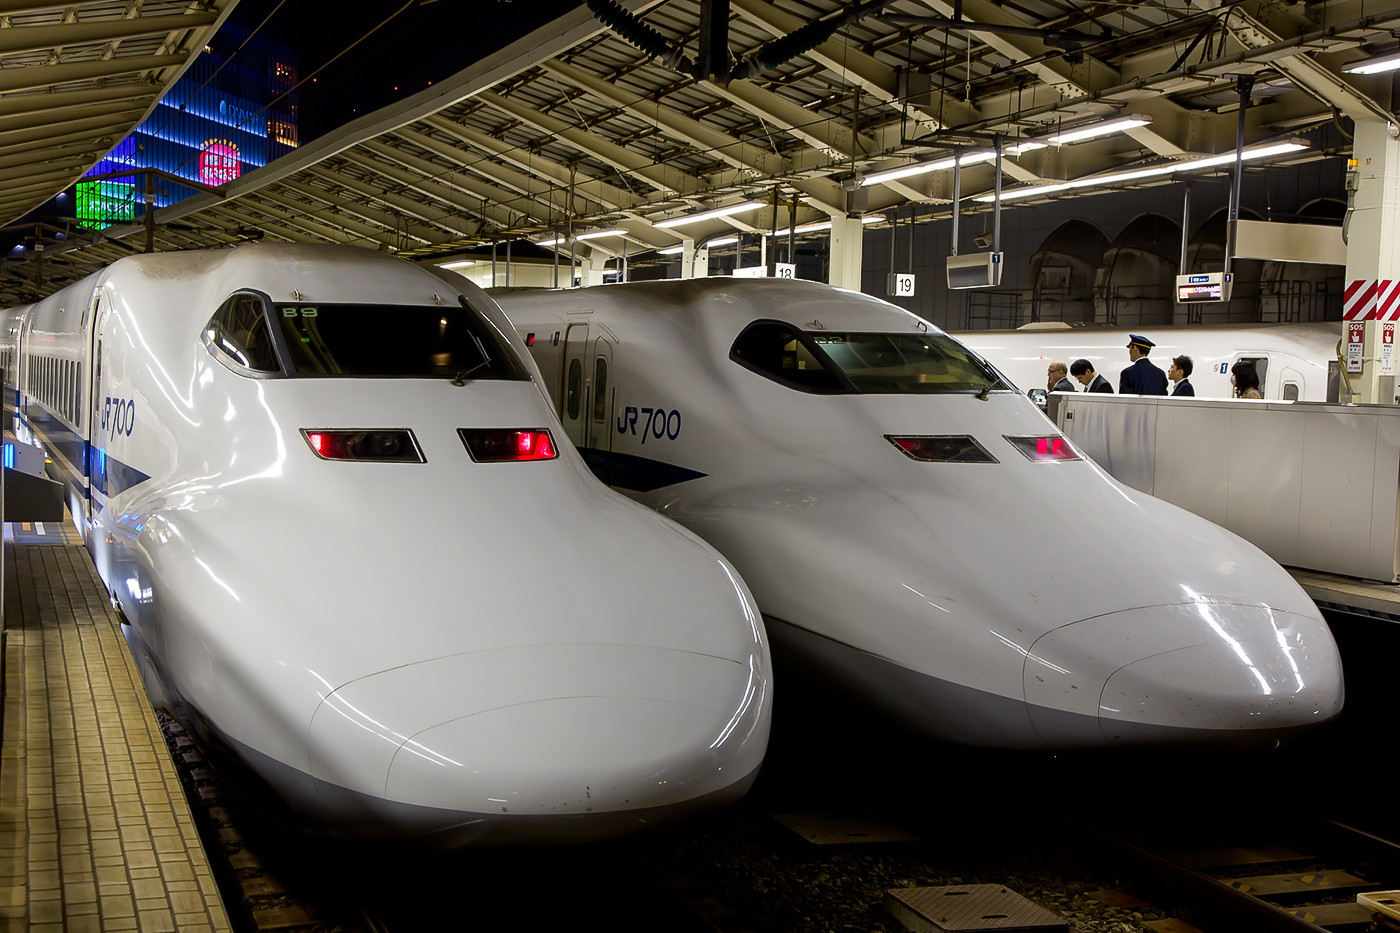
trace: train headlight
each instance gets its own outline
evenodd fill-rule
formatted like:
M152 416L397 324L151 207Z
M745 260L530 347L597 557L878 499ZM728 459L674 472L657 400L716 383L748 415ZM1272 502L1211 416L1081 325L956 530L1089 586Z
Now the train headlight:
M302 429L301 433L314 453L323 460L352 461L425 462L412 431L404 429L378 429L356 430L324 429Z
M1034 461L1065 461L1082 459L1079 453L1072 447L1067 439L1059 434L1050 436L1003 436L1028 459Z
M472 458L475 462L510 462L554 459L557 455L557 450L548 431L544 429L458 429L458 433Z
M927 462L967 462L998 463L997 459L969 435L912 436L884 435L889 441L911 459Z

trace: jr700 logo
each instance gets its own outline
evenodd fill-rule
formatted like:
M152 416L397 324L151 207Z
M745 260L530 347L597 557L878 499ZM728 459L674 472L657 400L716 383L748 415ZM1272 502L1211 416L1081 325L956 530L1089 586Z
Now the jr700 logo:
M681 413L677 410L669 410L662 408L627 406L617 422L617 429L619 434L641 435L641 443L645 444L649 436L658 439L676 440L681 430ZM643 421L639 432L638 421Z
M118 435L130 436L134 428L135 418L135 406L133 400L117 397L107 396L105 400L102 413L100 430L111 438Z

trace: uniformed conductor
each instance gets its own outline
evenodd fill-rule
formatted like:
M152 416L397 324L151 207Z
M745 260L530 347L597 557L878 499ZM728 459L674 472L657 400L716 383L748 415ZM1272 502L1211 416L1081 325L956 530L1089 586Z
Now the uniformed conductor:
M1142 335L1130 334L1127 346L1131 365L1123 369L1120 375L1119 392L1126 394L1167 396L1168 378L1165 373L1146 359L1155 343Z

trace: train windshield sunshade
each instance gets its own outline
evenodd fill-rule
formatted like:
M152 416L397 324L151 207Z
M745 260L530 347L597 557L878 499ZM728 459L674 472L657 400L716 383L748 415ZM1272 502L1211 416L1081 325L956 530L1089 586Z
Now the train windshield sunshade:
M954 340L942 334L858 333L810 332L809 336L859 392L871 394L922 394L951 393L1011 388L992 368Z
M925 394L979 392L1013 388L995 370L956 341L942 334L804 332L780 321L755 321L745 328L731 347L730 359L773 380L805 392L816 394Z
M455 379L528 380L528 373L492 327L472 308L458 305L414 306L297 303L276 305L273 314L288 353L291 373L302 376L413 377Z

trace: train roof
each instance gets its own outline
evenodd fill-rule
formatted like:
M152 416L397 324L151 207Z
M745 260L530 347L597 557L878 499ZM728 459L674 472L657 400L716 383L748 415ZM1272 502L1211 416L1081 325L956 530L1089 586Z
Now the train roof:
M675 279L609 284L579 289L490 291L512 310L526 306L557 311L604 307L623 312L703 316L706 324L737 329L755 319L776 319L806 329L857 328L867 330L905 330L921 326L928 331L940 330L907 310L863 293L805 280L721 276L690 279Z

